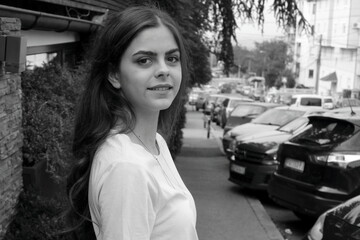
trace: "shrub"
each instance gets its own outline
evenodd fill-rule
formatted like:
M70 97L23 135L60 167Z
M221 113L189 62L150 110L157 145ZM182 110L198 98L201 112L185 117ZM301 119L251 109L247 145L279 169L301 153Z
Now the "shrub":
M73 71L54 63L49 63L40 68L25 71L22 75L22 90L23 94L22 99L23 121L24 144L23 145L23 166L32 166L38 162L43 160L47 161L47 170L57 177L63 173L62 169L66 168L66 163L72 157L71 152L71 147L74 111L77 97L82 89L81 84L81 78L83 75L83 67Z
M54 240L71 240L70 236L66 235L60 235L61 231L65 228L65 224L62 218L59 217L65 205L65 200L61 201L52 199L45 199L29 192L22 192L20 195L19 201L17 205L17 213L13 221L9 226L3 240L15 240L19 239L26 240L37 240L41 239Z

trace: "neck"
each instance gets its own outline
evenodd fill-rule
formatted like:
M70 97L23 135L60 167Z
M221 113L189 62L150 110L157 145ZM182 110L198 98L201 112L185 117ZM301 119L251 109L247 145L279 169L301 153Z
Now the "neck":
M146 145L144 147L153 154L158 154L158 151L156 145L156 135L158 123L158 114L149 114L149 115L142 117L141 115L137 115L136 118L136 123L134 129L132 129L132 134L136 135L136 139L132 138L132 140L142 145Z

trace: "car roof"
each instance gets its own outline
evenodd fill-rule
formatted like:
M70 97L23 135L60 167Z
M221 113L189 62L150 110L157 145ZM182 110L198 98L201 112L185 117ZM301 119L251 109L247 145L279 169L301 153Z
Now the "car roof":
M356 125L360 126L360 107L355 107L349 108L351 107L344 107L346 108L333 109L335 110L328 111L320 116L313 116L315 117L332 118L344 120L348 121Z
M329 110L323 108L318 106L287 106L287 105L285 106L276 107L273 109L280 109L291 110L304 111L305 116L307 114L321 113L329 111Z
M293 94L292 96L293 98L298 97L309 97L324 98L333 98L330 96L324 96L316 94Z
M275 103L263 102L259 102L253 101L255 102L244 102L236 106L236 108L240 107L244 105L250 105L259 106L270 107L268 108L275 107L273 108L277 107L286 106L286 105Z

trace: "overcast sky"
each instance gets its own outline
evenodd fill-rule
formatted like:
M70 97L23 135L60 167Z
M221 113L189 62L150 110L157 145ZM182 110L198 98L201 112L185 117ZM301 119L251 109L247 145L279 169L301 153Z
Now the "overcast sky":
M238 45L243 46L249 48L254 48L254 42L258 42L267 41L283 35L282 29L277 26L273 12L270 12L269 3L268 3L264 11L264 16L265 20L264 25L264 34L261 33L261 28L255 23L244 23L238 22L238 28L236 32L237 39Z

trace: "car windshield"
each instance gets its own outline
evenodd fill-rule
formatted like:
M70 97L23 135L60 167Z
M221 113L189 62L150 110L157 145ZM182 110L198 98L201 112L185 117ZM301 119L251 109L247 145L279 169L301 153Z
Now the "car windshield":
M257 115L263 112L264 112L265 108L266 107L254 105L239 105L232 111L231 116L240 117L252 115Z
M306 112L298 110L282 109L270 109L257 117L251 122L258 124L273 125L282 126L295 119L301 116Z
M279 131L288 132L290 133L296 130L302 126L308 123L308 121L309 121L307 117L300 117L286 124L280 128L279 127Z
M306 130L301 133L292 139L291 138L291 142L298 143L307 143L313 145L320 145L335 144L340 143L348 139L354 134L355 128L353 124L349 122L341 120L330 118L311 118Z

